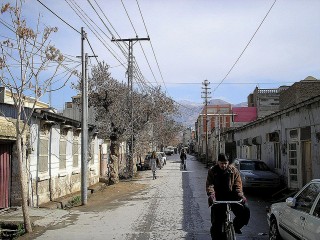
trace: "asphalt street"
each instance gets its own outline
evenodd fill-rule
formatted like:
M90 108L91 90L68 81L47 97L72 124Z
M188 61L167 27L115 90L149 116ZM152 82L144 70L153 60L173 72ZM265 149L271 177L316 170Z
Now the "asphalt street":
M136 182L149 185L146 189L123 199L118 199L108 206L99 206L99 211L82 211L75 209L68 210L68 213L63 215L59 221L51 225L39 236L35 238L40 240L61 239L117 239L121 240L174 239L192 239L207 240L211 239L209 231L210 227L210 210L207 205L207 199L205 191L205 182L207 173L207 169L204 164L199 162L192 156L188 154L187 165L187 170L181 172L180 167L179 156L176 154L168 157L167 163L162 169L157 171L157 179L153 180L151 171L139 171L140 177ZM259 197L252 194L247 196L251 213L251 218L248 226L244 226L242 235L237 235L237 239L249 240L254 239L268 239L266 234L268 230L265 207L269 204Z

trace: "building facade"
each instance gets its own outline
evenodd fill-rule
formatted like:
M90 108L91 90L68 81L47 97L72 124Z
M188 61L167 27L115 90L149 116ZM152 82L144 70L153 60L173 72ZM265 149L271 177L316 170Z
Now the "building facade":
M309 77L280 92L279 101L280 110L237 128L230 129L222 134L223 147L230 143L235 143L236 157L240 158L257 159L264 161L267 165L281 176L284 183L291 189L298 189L312 179L320 177L320 113L320 95L319 80Z

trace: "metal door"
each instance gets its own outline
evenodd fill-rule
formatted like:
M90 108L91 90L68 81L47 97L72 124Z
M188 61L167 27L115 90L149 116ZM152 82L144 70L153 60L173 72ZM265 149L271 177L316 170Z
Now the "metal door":
M10 145L6 144L0 144L0 209L3 208L8 208L9 206L9 199L10 187L9 189L10 183L10 149L11 149Z
M298 189L300 185L299 183L300 178L299 159L299 146L297 142L291 142L290 144L289 142L288 153L288 184L289 188L296 189Z

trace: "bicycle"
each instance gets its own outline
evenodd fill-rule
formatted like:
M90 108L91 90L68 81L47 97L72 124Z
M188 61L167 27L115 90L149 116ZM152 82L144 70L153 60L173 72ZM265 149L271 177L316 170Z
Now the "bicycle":
M181 161L180 166L180 170L186 170L186 159L182 160ZM183 162L182 163L182 161L183 161Z
M222 227L221 231L223 240L236 240L235 232L231 215L231 209L230 204L239 204L241 205L242 200L238 201L214 201L212 206L218 204L226 204L226 214L224 222L222 225Z

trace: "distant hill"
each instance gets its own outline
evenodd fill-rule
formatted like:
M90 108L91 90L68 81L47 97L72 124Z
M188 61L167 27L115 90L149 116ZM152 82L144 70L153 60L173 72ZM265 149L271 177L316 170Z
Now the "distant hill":
M203 108L204 104L200 103L197 103L186 100L178 101L179 115L174 118L174 120L180 123L181 123L186 127L190 127L194 128L195 127L195 123L199 115ZM208 104L213 105L231 104L221 99L211 99ZM243 102L238 104L232 105L234 107L247 107L247 102Z

